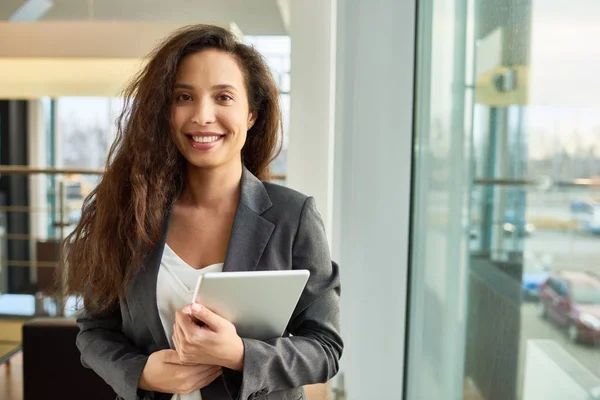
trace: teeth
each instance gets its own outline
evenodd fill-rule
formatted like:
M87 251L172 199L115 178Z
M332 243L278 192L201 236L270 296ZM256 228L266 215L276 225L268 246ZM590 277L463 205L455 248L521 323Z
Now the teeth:
M209 137L203 136L192 136L192 140L195 142L200 143L208 143L216 141L221 137L219 136L213 136Z

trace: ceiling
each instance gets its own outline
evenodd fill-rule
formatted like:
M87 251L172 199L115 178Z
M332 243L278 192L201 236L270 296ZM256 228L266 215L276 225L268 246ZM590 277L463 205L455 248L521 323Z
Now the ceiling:
M0 0L0 37L11 39L0 42L0 99L15 98L31 98L69 96L118 96L128 79L140 69L143 58L163 38L181 26L193 23L211 23L239 31L245 35L287 35L280 7L285 7L285 0L52 0L53 6L37 21L13 23L7 20L27 1L23 0ZM32 2L48 0L27 0Z
M52 0L54 5L40 20L44 21L55 20L138 21L148 21L214 23L221 25L228 25L233 22L240 28L244 35L287 35L278 4L278 0L126 0ZM13 13L23 4L26 0L0 0L0 20L8 20Z

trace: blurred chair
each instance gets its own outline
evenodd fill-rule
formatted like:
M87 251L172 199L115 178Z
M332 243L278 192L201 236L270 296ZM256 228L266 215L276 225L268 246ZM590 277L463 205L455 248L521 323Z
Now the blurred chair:
M80 353L76 346L75 341L79 329L73 319L57 318L37 318L26 322L23 326L23 373L24 395L23 400L35 400L49 398L67 400L102 400L113 399L117 396L112 389L99 377L92 371L82 366L80 359Z
M60 258L61 242L57 240L46 240L42 241L36 241L36 262L40 263L44 266L37 266L37 291L40 292L47 293L52 291L53 287L56 266L48 266L53 264L58 265Z

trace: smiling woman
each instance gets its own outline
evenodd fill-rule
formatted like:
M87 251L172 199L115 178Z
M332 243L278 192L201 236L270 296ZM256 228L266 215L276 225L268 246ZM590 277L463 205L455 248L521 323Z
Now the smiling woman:
M77 339L83 363L103 378L122 399L224 400L253 398L266 395L273 400L305 398L302 386L326 382L337 373L343 345L339 332L339 268L331 259L324 228L313 198L269 182L270 164L279 151L281 128L278 87L258 51L238 41L232 33L214 26L199 25L184 28L165 40L151 55L149 62L127 89L117 137L111 149L103 179L86 200L77 226L65 242L65 269L61 275L66 294L83 294L85 308L77 319L81 330ZM311 275L283 336L264 341L240 337L231 322L199 304L190 304L197 279L208 271L214 272L307 269ZM203 322L202 326L193 323L192 317Z
M175 142L179 150L189 162L198 167L206 167L238 162L238 158L245 143L247 132L256 121L256 111L250 111L244 78L236 60L231 55L212 49L187 56L182 60L176 78L173 104L171 115L171 130Z

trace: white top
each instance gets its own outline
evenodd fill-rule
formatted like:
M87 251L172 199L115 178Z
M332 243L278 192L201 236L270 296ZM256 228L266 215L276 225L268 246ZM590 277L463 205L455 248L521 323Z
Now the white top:
M185 306L191 303L198 278L205 273L210 272L221 272L223 267L223 263L214 264L198 270L190 266L183 260L165 243L165 246L162 257L157 282L157 307L164 331L169 342L171 348L173 348L172 337L176 311ZM187 395L175 394L170 400L202 400L199 390L195 392Z

